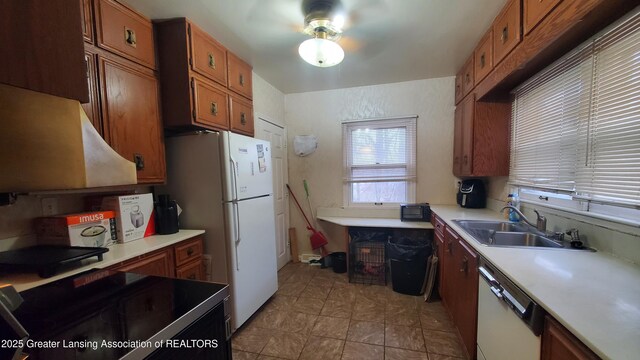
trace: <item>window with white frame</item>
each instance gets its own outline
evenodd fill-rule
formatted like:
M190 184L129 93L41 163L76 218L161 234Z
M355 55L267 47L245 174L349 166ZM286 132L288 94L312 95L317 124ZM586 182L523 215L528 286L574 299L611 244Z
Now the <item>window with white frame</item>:
M640 9L634 11L538 74L515 90L512 117L510 183L519 188L523 200L543 203L561 208L588 212L609 218L626 219L637 223L640 218Z
M404 118L343 122L344 188L345 206L361 207L394 205L415 201L416 165L416 117Z

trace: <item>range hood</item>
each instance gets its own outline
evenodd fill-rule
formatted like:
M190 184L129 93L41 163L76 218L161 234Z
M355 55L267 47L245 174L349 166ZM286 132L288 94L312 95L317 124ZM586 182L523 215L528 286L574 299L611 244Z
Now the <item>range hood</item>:
M53 96L6 85L0 83L0 192L25 192L51 190L66 190L137 184L136 165L122 157L105 142L94 128L78 101Z

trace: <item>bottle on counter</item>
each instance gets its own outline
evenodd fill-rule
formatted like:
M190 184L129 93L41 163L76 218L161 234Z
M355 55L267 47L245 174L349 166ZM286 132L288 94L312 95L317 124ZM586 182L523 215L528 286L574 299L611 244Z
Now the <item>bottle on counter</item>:
M519 209L520 202L519 201L519 197L517 193L510 193L508 197L507 204L516 208ZM519 222L520 218L518 214L513 209L509 209L508 216L508 220L514 222Z

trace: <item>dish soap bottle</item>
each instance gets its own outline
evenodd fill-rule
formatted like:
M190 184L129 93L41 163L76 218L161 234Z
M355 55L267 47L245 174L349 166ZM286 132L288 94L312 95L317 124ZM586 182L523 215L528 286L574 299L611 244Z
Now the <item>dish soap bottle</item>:
M512 206L518 209L519 209L519 198L517 193L510 193L509 196L508 205ZM518 214L513 209L509 209L508 216L509 221L515 222L519 222L520 218Z

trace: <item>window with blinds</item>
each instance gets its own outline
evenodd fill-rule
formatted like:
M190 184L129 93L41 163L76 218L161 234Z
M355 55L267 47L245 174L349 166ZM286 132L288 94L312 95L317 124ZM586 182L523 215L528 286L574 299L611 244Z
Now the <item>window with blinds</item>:
M344 177L345 191L345 206L374 206L395 205L402 203L414 201L415 195L416 167L416 117L406 118L348 122L343 124Z
M567 194L575 201L583 203L582 210L610 212L611 206L640 208L640 10L637 9L534 77L515 90L512 117L510 183L520 187Z

